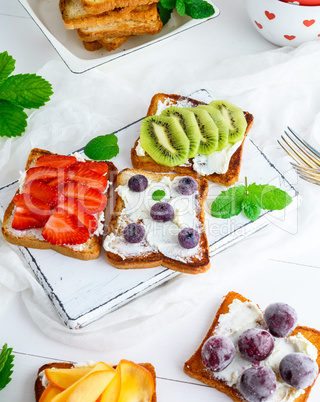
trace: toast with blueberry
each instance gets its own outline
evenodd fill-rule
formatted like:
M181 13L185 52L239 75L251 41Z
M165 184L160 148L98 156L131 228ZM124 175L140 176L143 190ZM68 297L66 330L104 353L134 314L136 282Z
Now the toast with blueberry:
M191 98L173 94L157 93L151 100L146 117L141 124L140 136L136 141L131 151L131 160L134 168L155 172L173 172L187 175L191 174L202 176L212 182L230 186L237 182L239 178L243 150L245 138L253 124L253 115L226 101L214 100L208 104Z
M205 222L204 205L208 189L208 183L205 178L173 174L150 173L136 169L124 169L117 177L115 210L109 223L104 245L108 262L113 266L120 269L145 268L157 267L161 265L170 269L184 273L195 274L206 272L210 266L209 249L205 229Z
M30 152L25 169L20 178L20 186L5 212L2 227L3 236L9 243L20 246L41 249L52 249L64 255L83 260L95 259L100 255L105 215L105 209L110 188L116 176L117 170L112 162L98 162L86 160L79 156L71 155L57 155L45 150L35 148Z
M215 316L210 328L197 350L184 365L184 373L226 394L234 401L238 402L258 400L267 400L303 402L307 400L318 375L320 366L320 332L314 329L297 325L298 318L295 310L290 306L284 303L272 303L263 311L255 304L236 292L229 292L225 297Z

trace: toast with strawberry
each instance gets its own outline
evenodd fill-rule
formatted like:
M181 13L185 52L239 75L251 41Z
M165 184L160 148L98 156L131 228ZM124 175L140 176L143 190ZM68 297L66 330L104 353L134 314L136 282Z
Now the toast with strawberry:
M20 178L20 186L4 214L2 229L3 236L9 243L24 247L43 249L52 249L64 255L83 260L96 259L100 254L102 237L104 226L105 211L110 185L116 177L117 170L112 162L99 162L86 160L79 156L71 155L58 155L42 149L33 149L28 158L25 171Z

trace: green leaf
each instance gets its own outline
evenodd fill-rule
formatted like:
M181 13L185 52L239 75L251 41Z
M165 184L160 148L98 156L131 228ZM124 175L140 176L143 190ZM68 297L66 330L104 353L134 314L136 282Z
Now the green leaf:
M164 190L157 190L155 191L154 191L152 195L152 199L155 201L161 201L161 200L166 194Z
M176 9L178 14L182 16L184 16L186 11L186 7L184 1L182 0L177 0L176 3Z
M91 159L96 160L107 160L111 159L116 156L119 152L118 139L115 134L109 134L105 135L102 135L94 138L85 146L84 151L85 155Z
M261 208L262 202L262 195L265 190L267 185L258 185L255 183L251 183L247 188L248 193L253 197L257 200L256 201L260 206Z
M169 10L163 7L161 3L159 2L158 1L157 5L160 18L163 25L164 26L169 20L171 16L173 9Z
M211 16L215 13L214 7L209 3L203 0L195 0L191 3L187 3L186 6L186 14L189 16L194 19L198 19L207 18Z
M0 54L0 80L7 78L14 70L15 68L15 61L12 56L8 55L8 52L6 51L1 53Z
M36 109L44 105L50 98L53 93L51 84L41 77L34 74L20 74L16 75L12 75L0 83L0 98L11 102L23 107L23 108Z
M267 184L267 186L262 194L262 199L261 206L263 209L270 210L282 210L292 202L292 199L290 195L284 191L274 186L268 186Z
M13 369L13 364L14 356L12 353L12 348L7 348L7 344L5 344L2 349L0 356L0 390L2 390L11 380L11 376L13 372L12 367Z
M242 209L242 202L244 198L246 193L246 189L244 185L240 185L238 186L229 188L228 190L221 192L218 196L213 202L211 206L211 215L218 218L226 219L239 214Z
M160 3L162 7L168 10L172 10L171 11L176 7L176 0L161 0Z
M243 199L242 204L242 209L249 220L254 221L259 217L261 212L261 208L259 204L256 200L255 197L251 197L250 194Z
M20 136L24 132L27 125L27 116L22 107L18 106L6 101L0 99L0 137L13 137Z

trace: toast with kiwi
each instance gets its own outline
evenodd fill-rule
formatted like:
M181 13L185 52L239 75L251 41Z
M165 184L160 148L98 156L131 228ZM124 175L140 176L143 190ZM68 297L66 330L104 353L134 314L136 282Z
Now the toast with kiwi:
M71 155L58 155L46 150L34 148L30 152L25 169L20 178L20 186L5 212L2 227L2 234L9 243L23 247L42 249L52 249L63 255L83 260L96 259L100 255L104 225L105 208L112 183L116 178L117 170L113 162L95 162Z
M49 402L56 396L64 391L69 389L75 382L81 380L96 364L83 365L66 362L56 362L46 364L40 367L38 371L34 386L35 396L35 401L38 402L42 399ZM154 367L151 363L141 363L137 364L130 361L126 361L122 360L118 365L109 366L102 363L100 369L103 370L104 368L113 370L115 375L117 372L117 368L120 368L123 361L130 369L131 373L129 373L132 380L135 380L135 376L138 371L138 381L136 378L136 385L138 385L139 377L139 373L141 373L145 382L141 381L141 387L132 392L139 392L140 395L132 394L130 388L125 390L129 396L132 395L132 400L150 400L150 402L157 402L156 383L156 375ZM51 370L61 370L62 377L62 387L58 388L53 380L53 382L46 378L46 374L49 376ZM121 386L126 387L126 379L124 375L122 375L122 385L119 381L118 388L115 384L116 377L110 388L114 399L114 394L119 394L121 391ZM78 370L78 375L71 379L70 370ZM149 399L143 399L143 397L147 398Z
M188 175L150 173L136 169L125 169L117 176L115 209L108 226L107 234L103 244L108 262L113 266L119 269L140 269L161 266L183 273L196 274L206 272L210 266L209 249L205 229L205 215L203 207L208 192L208 183L205 178Z
M146 118L142 120L140 135L131 150L131 160L134 168L155 172L175 172L181 174L193 174L203 176L212 182L230 186L237 182L239 178L243 150L245 138L252 126L254 118L249 112L244 112L238 107L226 101L215 100L208 104L191 98L173 94L159 93L153 96L149 106Z
M318 375L320 364L320 331L303 326L296 325L297 321L295 310L283 303L274 303L268 306L264 313L256 304L237 293L232 291L227 294L218 310L206 335L197 350L184 365L184 373L224 393L234 401L239 402L255 400L288 400L296 402L303 402L307 400ZM285 366L289 356L297 358L300 354L308 354L313 356L304 357L312 367L313 375L308 378L309 383L305 383L301 390L285 381L293 381L295 376L301 379L301 373L297 372L301 364L291 365L289 372ZM251 332L250 338L247 331L252 331L253 327L258 329L258 334L263 333L263 337L274 338L274 347L266 358L257 352L264 353L266 348L257 351L246 347L251 342L255 341ZM262 387L258 376L266 385ZM281 348L286 348L285 352L281 352ZM228 349L228 353L223 353Z

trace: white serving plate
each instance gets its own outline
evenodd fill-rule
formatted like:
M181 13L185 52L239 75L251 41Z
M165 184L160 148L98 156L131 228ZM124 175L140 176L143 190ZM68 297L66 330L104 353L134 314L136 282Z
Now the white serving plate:
M192 19L186 16L182 17L174 11L169 21L163 28L159 34L151 35L136 36L129 39L125 44L115 51L109 52L105 50L92 51L87 51L78 37L77 30L67 30L64 26L59 8L59 0L19 0L19 1L55 49L62 59L72 72L77 73L81 73L137 51L141 50L160 42L184 31L194 27L216 17L221 13L218 7L209 0L206 0L213 5L215 12L211 17L199 20Z
M82 261L63 256L51 250L41 250L18 247L32 269L54 306L63 323L71 329L78 329L87 325L159 285L178 275L178 273L162 267L146 269L119 270L109 265L103 251L98 259L89 261ZM295 189L268 159L248 136L244 148L239 183L243 183L246 176L250 183L265 184L272 184L287 191L293 197L293 202L283 211L265 212L254 222L250 221L242 214L226 220L214 218L210 215L210 205L217 195L226 188L216 184L210 184L207 200L205 204L206 216L206 228L211 257L270 223L277 225L283 225L289 212L296 210L300 202L300 197ZM121 152L113 161L119 170L131 167L130 156L131 147L139 136L141 118L139 120L115 132ZM16 181L0 188L0 211L2 215L18 187L18 182ZM190 96L196 99L208 103L213 99L206 90L199 90Z

